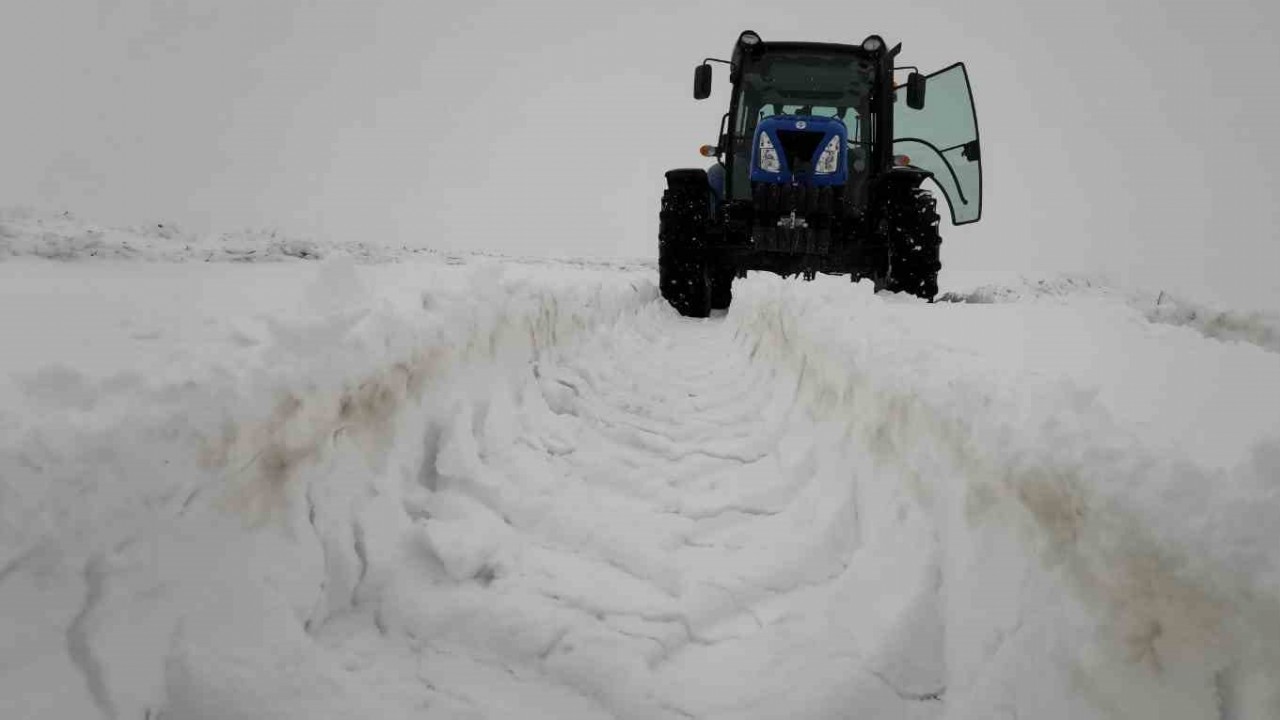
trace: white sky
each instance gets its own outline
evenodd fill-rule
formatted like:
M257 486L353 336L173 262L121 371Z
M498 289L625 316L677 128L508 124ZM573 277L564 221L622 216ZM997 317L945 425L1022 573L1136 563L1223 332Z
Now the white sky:
M0 5L0 204L67 209L106 223L173 221L198 231L270 226L327 238L544 255L652 256L663 170L705 164L695 148L713 140L726 103L726 74L718 67L715 96L699 104L690 99L692 67L705 56L727 56L739 31L751 27L767 39L857 42L872 31L904 44L903 61L928 70L966 60L977 100L986 175L984 221L944 232L944 261L949 268L1100 271L1133 283L1186 290L1247 306L1280 308L1280 249L1275 202L1280 155L1271 130L1279 124L1280 12L1272 1L1040 1L734 2L468 2L293 0L9 0Z

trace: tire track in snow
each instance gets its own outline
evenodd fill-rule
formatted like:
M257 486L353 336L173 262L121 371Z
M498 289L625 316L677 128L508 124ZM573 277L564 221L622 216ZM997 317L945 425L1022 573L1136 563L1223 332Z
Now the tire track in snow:
M444 438L432 472L440 497L455 497L425 518L431 549L453 573L455 585L434 587L417 596L424 605L466 598L467 612L450 614L450 623L422 619L412 634L455 645L471 644L478 654L518 658L623 717L695 717L730 701L726 695L765 693L744 676L736 684L688 697L690 685L674 689L666 666L679 659L682 668L708 665L707 652L731 663L735 654L752 652L757 674L767 665L771 637L796 633L818 638L829 617L788 630L792 594L831 612L830 586L843 580L860 545L856 488L844 457L858 449L841 446L840 428L820 426L798 399L800 376L755 358L728 321L685 321L658 305L539 362L508 406L493 399L472 419L458 419ZM487 521L499 537L481 550L458 541L460 532L445 532L461 513L476 531ZM862 651L852 633L825 640L842 657L858 657ZM522 638L537 624L546 627L535 652L520 650ZM496 639L479 628L508 627L512 640ZM688 648L701 656L683 659Z
M106 572L102 566L105 561L101 553L90 558L85 564L83 576L86 587L84 605L66 629L66 648L72 662L82 675L95 705L104 718L114 720L118 716L104 678L104 669L90 641L90 626L92 614L102 599Z

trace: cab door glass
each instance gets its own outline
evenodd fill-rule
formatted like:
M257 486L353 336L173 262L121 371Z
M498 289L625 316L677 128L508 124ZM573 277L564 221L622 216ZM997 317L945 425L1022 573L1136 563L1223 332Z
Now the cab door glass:
M982 193L982 175L980 149L975 110L965 65L959 63L927 76L925 102L923 109L915 110L906 105L906 86L897 89L894 106L894 154L908 156L911 165L931 171L950 205L953 224L959 225L977 221L981 215Z

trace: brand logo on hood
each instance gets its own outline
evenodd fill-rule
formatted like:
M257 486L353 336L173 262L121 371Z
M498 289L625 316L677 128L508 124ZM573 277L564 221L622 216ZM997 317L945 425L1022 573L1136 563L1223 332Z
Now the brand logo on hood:
M807 125L806 121L800 120L795 123L796 129L806 129Z

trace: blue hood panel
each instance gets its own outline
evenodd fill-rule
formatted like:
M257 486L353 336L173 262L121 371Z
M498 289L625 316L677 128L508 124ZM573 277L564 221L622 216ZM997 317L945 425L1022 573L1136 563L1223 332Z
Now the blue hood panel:
M753 138L750 181L763 183L809 185L817 187L846 184L848 177L847 138L848 133L845 124L837 118L819 116L777 115L761 120L755 131ZM817 174L807 170L793 172L779 134L779 130L789 134L795 132L813 133L821 136L813 155L806 164L809 168L816 167L819 156L832 137L840 137L836 171L828 174ZM779 172L771 172L761 169L759 164L760 138L764 134L768 135L779 156L781 167Z

